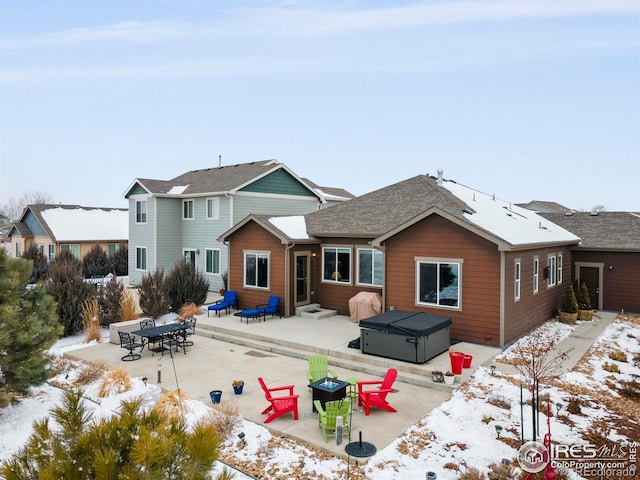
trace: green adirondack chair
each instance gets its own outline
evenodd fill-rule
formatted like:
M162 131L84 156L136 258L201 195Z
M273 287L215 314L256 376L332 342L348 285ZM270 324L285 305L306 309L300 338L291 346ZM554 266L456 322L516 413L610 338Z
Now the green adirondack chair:
M328 442L329 437L336 437L336 418L340 416L343 417L342 436L347 436L350 441L351 435L351 399L347 397L341 400L329 401L325 403L324 409L320 400L315 400L314 404L318 414L319 426L323 431L326 444Z
M309 384L321 379L326 378L330 374L332 378L339 378L332 370L328 368L328 360L326 356L318 354L319 355L313 355L308 358L308 366L307 375Z

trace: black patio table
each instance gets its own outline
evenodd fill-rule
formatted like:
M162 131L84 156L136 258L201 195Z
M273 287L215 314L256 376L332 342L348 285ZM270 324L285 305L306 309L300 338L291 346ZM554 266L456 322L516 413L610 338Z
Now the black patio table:
M189 328L189 324L186 322L177 323L171 323L159 325L138 330L132 331L131 334L139 336L145 339L148 339L154 337L159 337L163 338L162 349L163 354L165 349L164 344L164 339L171 336L177 332L184 331ZM185 354L186 352L186 346L185 348Z
M346 389L350 386L349 382L332 378L324 378L307 385L312 389L312 411L316 413L315 400L319 400L323 408L324 408L326 402L331 401L340 400L346 397Z

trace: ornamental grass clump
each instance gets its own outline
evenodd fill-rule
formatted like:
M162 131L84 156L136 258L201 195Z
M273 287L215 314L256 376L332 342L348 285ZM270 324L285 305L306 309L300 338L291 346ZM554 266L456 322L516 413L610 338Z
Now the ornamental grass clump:
M182 418L183 402L190 398L183 391L179 390L174 391L169 391L163 394L156 404L154 405L153 410L157 411L166 417L170 421Z
M100 385L98 394L100 398L109 396L113 394L120 394L130 390L131 388L131 380L127 371L123 369L116 369L107 372Z
M85 300L82 305L82 313L83 331L85 338L85 342L88 343L95 340L99 342L101 337L100 334L100 328L101 324L100 319L100 312L98 300L94 298Z

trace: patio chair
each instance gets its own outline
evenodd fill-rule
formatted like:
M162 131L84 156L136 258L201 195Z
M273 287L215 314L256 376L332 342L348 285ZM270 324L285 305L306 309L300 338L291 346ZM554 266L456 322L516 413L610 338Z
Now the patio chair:
M390 406L386 399L387 395L393 391L392 386L397 376L397 369L391 368L387 370L383 380L366 380L357 382L358 390L358 405L364 407L365 411L365 415L369 415L371 406L386 410L390 412L397 412L394 408ZM376 385L380 388L364 388Z
M265 394L265 397L270 405L261 412L263 414L271 414L264 421L264 423L269 423L276 418L288 413L293 413L294 420L298 420L298 401L299 395L294 394L294 385L287 385L268 388L261 377L257 378ZM272 392L288 391L287 395L272 396Z
M193 346L193 341L188 339L195 334L196 320L198 320L194 317L190 317L185 319L185 321L188 325L188 327L185 331L186 338L185 341L186 346Z
M309 384L326 377L330 375L333 378L338 378L334 371L328 368L328 358L324 355L319 354L308 357L308 363L307 378Z
M275 295L270 295L269 299L267 304L256 305L256 309L264 315L269 315L273 316L277 313L281 319L282 317L280 310L280 297Z
M326 444L328 442L329 437L336 437L336 421L337 417L341 416L343 420L342 435L347 435L350 441L351 435L351 401L349 397L345 399L325 402L324 409L320 400L315 400L314 404L318 414L319 426L323 431Z
M149 337L145 342L143 338L143 343L147 346L148 350L152 351L152 357L155 352L161 352L163 349L163 336L155 336L153 337ZM147 318L139 321L140 329L152 328L156 326L155 319ZM154 344L154 348L150 347ZM161 347L157 347L158 344Z
M135 351L138 349L141 351L145 344L136 340L135 336L127 332L119 330L120 344L121 348L125 349L129 352L125 356L121 357L121 360L126 361L132 361L137 360L141 358L141 354Z
M226 313L229 314L232 307L238 309L237 291L225 291L223 298L219 300L213 304L208 306L207 310L207 314L209 317L209 312L213 311L220 317L220 311L225 310Z
M185 355L187 353L186 349L187 345L187 330L182 330L176 331L169 335L165 337L164 341L164 345L166 345L169 353L172 354L173 348L177 352L182 349ZM164 356L164 349L163 354Z

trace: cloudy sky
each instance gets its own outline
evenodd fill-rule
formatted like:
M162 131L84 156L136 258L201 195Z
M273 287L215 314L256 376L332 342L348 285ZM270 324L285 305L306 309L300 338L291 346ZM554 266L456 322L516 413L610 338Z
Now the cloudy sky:
M602 204L607 210L640 210L640 4L635 0L338 1L68 0L63 2L0 0L0 204L29 191L45 192L56 202L98 206L127 206L122 194L136 177L169 179L186 171L217 166L220 154L224 165L274 158L321 185L342 187L358 195L413 176L443 169L445 177L512 202L549 199L583 211Z

